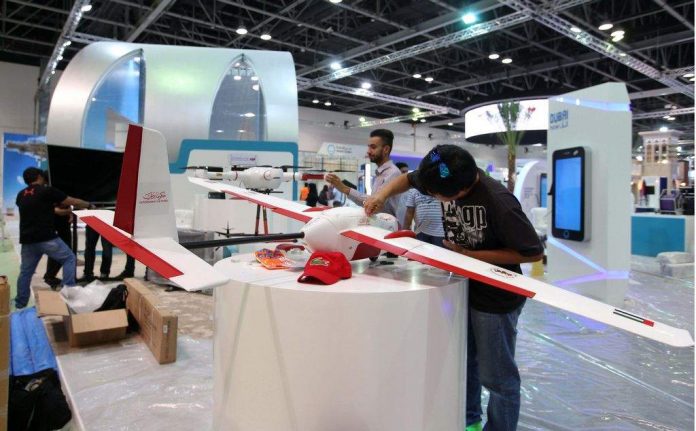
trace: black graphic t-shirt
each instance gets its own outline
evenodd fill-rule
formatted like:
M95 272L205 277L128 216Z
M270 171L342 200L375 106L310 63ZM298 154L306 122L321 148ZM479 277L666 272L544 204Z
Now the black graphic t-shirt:
M16 200L16 204L19 209L20 217L20 244L27 244L36 243L50 240L57 237L54 221L54 206L63 201L68 197L64 192L52 187L33 184L22 190L18 194Z
M512 249L524 256L534 256L542 253L543 249L536 232L524 213L517 199L502 184L486 175L483 171L479 170L479 181L465 198L454 201L443 203L443 218L445 238L469 250L481 250ZM491 313L506 313L514 310L524 303L525 297L470 279L469 286L469 296L470 304L475 310ZM411 185L423 192L419 187L416 170L408 175ZM521 274L520 264L497 265Z

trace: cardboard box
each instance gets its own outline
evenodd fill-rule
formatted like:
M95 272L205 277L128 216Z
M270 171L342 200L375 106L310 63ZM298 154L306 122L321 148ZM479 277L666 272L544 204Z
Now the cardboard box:
M113 341L125 338L128 324L126 310L124 309L75 314L71 313L60 294L53 291L42 290L37 292L37 312L39 316L47 316L51 315L62 316L67 330L69 345L73 347L81 347Z
M0 431L7 431L8 400L9 380L9 330L10 320L9 311L10 289L6 276L0 276Z
M139 323L141 336L157 360L161 364L171 363L176 361L178 317L171 312L161 308L158 297L149 290L142 281L135 279L124 280L128 290L126 305L128 310Z

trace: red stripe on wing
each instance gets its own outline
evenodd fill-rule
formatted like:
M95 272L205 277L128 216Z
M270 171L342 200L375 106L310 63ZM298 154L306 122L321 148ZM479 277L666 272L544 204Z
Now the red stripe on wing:
M275 212L280 214L294 219L305 223L311 220L312 217L294 211L279 207L273 205L263 201L255 199L246 195L227 190L223 190L228 194L241 199L246 200L266 208L270 209Z
M176 268L142 246L118 231L111 226L95 216L86 216L81 218L84 222L96 231L116 247L134 258L164 277L170 279L184 274Z
M407 258L447 271L476 280L495 287L530 298L535 296L535 293L487 276L425 256L413 252L398 246L365 235L354 231L343 231L342 235L355 240Z

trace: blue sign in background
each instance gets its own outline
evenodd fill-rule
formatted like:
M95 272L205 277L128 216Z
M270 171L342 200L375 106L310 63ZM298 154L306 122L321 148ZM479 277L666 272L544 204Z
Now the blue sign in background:
M34 143L45 143L45 137L43 136L9 133L3 133L3 200L2 204L4 213L15 207L15 200L19 191L26 187L22 177L23 171L29 167L40 167L45 161L30 149Z

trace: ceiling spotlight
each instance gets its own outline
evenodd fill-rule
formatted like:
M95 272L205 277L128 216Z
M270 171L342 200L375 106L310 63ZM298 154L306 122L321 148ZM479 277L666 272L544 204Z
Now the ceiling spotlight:
M666 115L661 118L665 119L669 119L671 117L668 115Z
M251 81L258 81L259 77L258 79L258 76L251 76Z
M241 133L245 133L245 130L243 129L238 129L237 132Z
M314 104L318 104L319 102L319 100L317 99L313 99L312 102Z
M622 40L624 37L624 35L623 34L619 34L619 35L612 37L612 41L614 42L618 42Z
M446 124L449 126L453 126L454 123L450 122Z
M696 81L696 77L691 77L693 78L688 79L693 82Z
M234 75L233 78L235 81L238 81L242 79L243 78L239 75Z
M248 33L248 31L243 24L240 24L238 28L236 29L236 33L239 35L244 35Z
M415 106L412 110L413 113L419 113L420 111L420 109L416 107Z
M93 7L91 4L86 4L81 7L81 12L86 13L91 11Z
M671 117L667 118L668 121L675 121L676 117L673 116L669 116Z
M695 76L694 73L687 73L683 75L681 75L685 78L691 78Z
M263 40L267 41L272 39L272 37L271 35L267 33L264 33L259 37Z
M494 60L498 59L500 56L500 55L496 53L493 53L488 56L489 59Z
M62 61L64 57L61 55L60 54L57 58L57 61Z
M420 119L421 124L422 123L425 123L426 121L426 119Z
M599 30L604 31L608 30L612 28L613 28L613 24L609 23L604 23L598 26L598 28Z
M222 133L225 131L221 129L218 129L214 132L218 133Z
M255 117L255 114L252 112L248 112L242 115L247 118L251 118Z
M619 55L621 57L626 57L627 54L623 52L620 52Z
M659 128L660 133L661 132L664 132L668 131L668 128L665 126L663 126Z
M466 25L472 24L478 20L478 18L475 14L471 13L466 13L466 14L462 16L462 20Z
M623 30L616 30L609 34L613 37L619 36L623 36L625 35L625 31Z
M682 147L681 146L677 146L676 149L679 153L680 152L682 151Z
M581 29L575 26L571 26L570 29L571 32L576 33L581 33L582 31Z
M419 73L416 73L412 75L413 78L418 79L422 77L423 76Z
M333 4L337 4L342 2L342 0L329 0L329 2Z
M427 77L425 77L424 80L429 83L433 81L435 79L429 76Z
M333 104L329 101L327 101L323 104L326 106L327 106L327 107L332 105Z
M506 58L502 60L503 65L504 64L508 64L512 63L513 60L510 58Z
M255 91L259 91L259 87L260 88L258 84L254 84L253 86L252 84L252 89Z
M338 62L333 62L330 64L330 68L333 70L338 70L342 68L342 65Z
M361 88L366 90L371 88L372 86L372 84L368 82L365 82L361 83Z
M359 121L361 122L365 122L366 121L365 117L359 117Z

